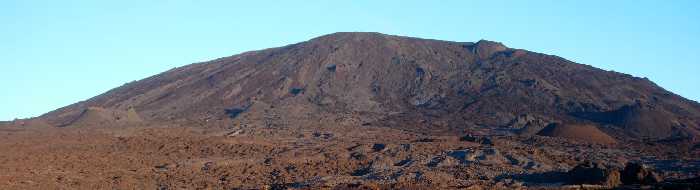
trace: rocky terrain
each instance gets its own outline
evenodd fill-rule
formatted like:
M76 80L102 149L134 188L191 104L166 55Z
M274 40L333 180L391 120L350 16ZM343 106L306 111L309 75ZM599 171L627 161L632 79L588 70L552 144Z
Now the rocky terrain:
M178 68L122 86L90 99L33 118L0 123L0 189L424 189L647 189L697 189L700 173L700 104L669 92L646 79L575 63L559 57L506 47L502 44L483 40L475 43L432 40L368 33L335 33L292 45L250 52Z

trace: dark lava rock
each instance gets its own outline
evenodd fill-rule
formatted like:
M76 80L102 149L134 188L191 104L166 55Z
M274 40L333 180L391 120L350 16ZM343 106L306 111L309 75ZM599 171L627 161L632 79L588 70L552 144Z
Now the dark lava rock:
M313 137L325 139L329 139L335 136L331 133L325 133L315 132L311 135L313 135Z
M247 109L248 108L239 107L235 107L237 108L226 109L224 110L225 112L229 117L229 118L234 119L242 113L246 111Z
M414 162L410 159L405 159L403 160L402 160L394 164L394 166L405 166L411 163L412 162Z
M591 162L586 162L576 166L576 167L568 172L569 179L568 184L581 184L602 185L608 187L617 187L622 183L620 179L620 172L615 169L609 169L601 164L595 164Z
M442 140L430 138L422 138L415 141L416 142L439 142Z
M201 170L206 172L211 170L214 164L213 162L206 162L201 169Z
M272 163L272 158L266 158L263 162L266 166L270 166Z
M385 144L381 144L377 143L378 144L374 144L372 148L375 152L378 152L383 150L387 147L386 146Z
M486 145L493 145L493 143L491 139L489 137L475 136L469 134L460 138L460 141L472 142L481 144Z
M334 64L329 64L331 65L327 65L326 68L328 70L332 72L335 72L336 71L336 67L338 67Z
M154 165L155 171L161 172L165 172L168 171L169 165L167 164L164 164L155 166Z
M659 174L654 171L650 168L643 164L637 163L628 163L625 167L622 173L622 182L625 184L654 184L662 182L663 180L659 175Z
M358 183L348 184L350 183L346 183L344 184L340 184L331 188L334 190L372 190L377 189L377 188L367 185Z
M294 88L290 88L289 92L294 95L295 95L295 96L300 94L304 92L305 90L304 88L298 87L292 87Z
M354 176L363 176L371 173L372 172L372 168L369 166L365 166L367 167L363 167L358 169L354 171L353 171L351 175Z
M363 160L367 158L367 156L366 155L359 152L354 152L350 154L350 157L357 160Z

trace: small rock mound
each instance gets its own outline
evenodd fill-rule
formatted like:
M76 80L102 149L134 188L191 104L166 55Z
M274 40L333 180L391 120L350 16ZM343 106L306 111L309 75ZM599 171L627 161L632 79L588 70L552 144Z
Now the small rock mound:
M568 125L554 124L550 124L539 132L536 134L541 136L558 137L576 140L590 143L605 144L615 144L616 140L605 133L601 131L596 127L591 125Z
M667 111L658 108L654 105L640 102L636 102L635 104L623 106L615 110L604 112L588 112L574 113L574 116L596 122L615 125L623 127L628 134L634 137L639 137L659 139L668 138L681 131L682 126L672 114Z

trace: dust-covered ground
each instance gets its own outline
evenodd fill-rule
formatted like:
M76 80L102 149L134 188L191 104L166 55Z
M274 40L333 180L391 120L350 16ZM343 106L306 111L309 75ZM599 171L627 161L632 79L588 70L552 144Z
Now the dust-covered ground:
M0 127L0 189L286 189L347 189L370 188L399 189L530 188L579 188L569 185L567 172L577 165L586 161L603 162L608 168L623 168L627 162L646 162L649 166L669 167L659 172L662 178L669 180L694 177L698 175L698 160L655 161L616 145L583 144L556 138L532 137L525 139L514 137L461 137L456 135L428 136L384 127L333 127L296 129L282 128L241 128L233 129L152 125L148 126L88 127L51 128L39 127Z

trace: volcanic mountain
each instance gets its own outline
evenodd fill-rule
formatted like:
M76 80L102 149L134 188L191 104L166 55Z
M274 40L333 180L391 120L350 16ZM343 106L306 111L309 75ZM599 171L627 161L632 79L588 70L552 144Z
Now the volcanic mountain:
M575 63L559 57L506 47L501 43L483 40L476 42L454 42L395 36L376 33L335 33L288 46L255 51L181 67L116 88L98 96L31 119L0 123L0 152L12 152L0 156L0 189L173 189L466 189L497 189L548 188L571 184L593 184L592 188L637 187L650 184L655 188L697 187L700 166L700 105L663 89L646 79Z
M115 115L97 118L102 122L109 120L118 123L124 117L126 121L179 122L224 125L264 125L268 127L303 127L307 125L345 125L390 127L433 134L461 132L507 135L531 135L551 124L562 126L590 126L585 131L596 131L621 139L682 139L694 141L700 136L700 105L663 89L649 80L580 64L555 56L506 47L501 43L483 40L474 43L433 40L387 35L376 33L353 33L330 34L292 45L250 52L178 68L138 81L127 84L85 101L50 112L40 117L51 125L61 127L75 125L90 115Z

